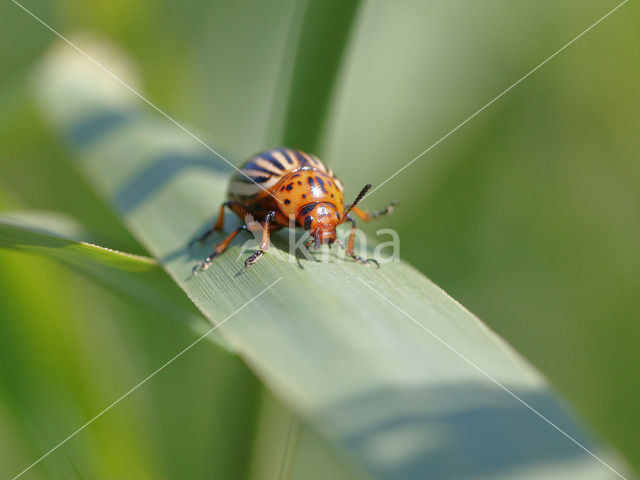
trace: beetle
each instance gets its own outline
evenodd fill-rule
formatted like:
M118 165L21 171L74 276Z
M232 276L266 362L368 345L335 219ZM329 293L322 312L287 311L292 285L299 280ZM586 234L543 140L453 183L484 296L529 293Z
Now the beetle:
M245 267L252 265L269 249L271 232L293 224L310 232L312 239L305 244L308 249L312 242L317 250L320 245L338 243L341 247L345 247L337 238L336 227L346 221L351 222L351 231L346 245L346 254L357 262L369 266L372 262L379 266L378 261L363 258L355 254L353 249L356 229L356 223L352 213L364 221L391 213L398 202L392 202L383 210L369 213L358 208L357 204L373 185L367 184L360 192L352 204L345 206L343 185L331 169L327 167L315 156L296 149L284 148L275 148L255 155L245 162L231 180L228 192L228 200L222 203L217 220L213 226L193 242L201 243L213 233L223 229L225 208L229 209L242 219L250 214L262 227L262 240L257 251L245 259ZM214 251L192 269L194 274L209 267L216 256L222 254L238 233L250 230L245 223L233 231L222 241L214 246Z

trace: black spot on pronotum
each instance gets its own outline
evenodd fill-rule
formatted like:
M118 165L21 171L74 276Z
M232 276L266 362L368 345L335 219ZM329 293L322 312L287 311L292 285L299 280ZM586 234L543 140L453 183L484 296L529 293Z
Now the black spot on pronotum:
M310 186L314 186L315 183L313 177L308 177L308 182Z
M306 194L302 194L302 197L303 199L306 198Z
M315 203L311 203L305 206L301 209L300 214L304 216L305 215L309 214L316 206L318 202L313 202Z
M288 205L292 202L288 199L285 199L284 202L285 205Z
M305 217L304 225L304 229L308 231L311 227L313 221L313 217L309 215L310 216Z
M302 185L302 182L300 181L296 182L299 184L297 185Z

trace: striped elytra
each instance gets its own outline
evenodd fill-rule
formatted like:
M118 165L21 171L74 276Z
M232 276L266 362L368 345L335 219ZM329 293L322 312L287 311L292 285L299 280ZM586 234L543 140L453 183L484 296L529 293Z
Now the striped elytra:
M334 183L339 191L343 192L342 183L335 176L332 170L324 165L316 156L297 150L282 148L278 148L257 154L246 161L234 175L229 188L229 197L252 203L268 195L272 188L285 177L303 170L313 171L325 177L320 181L324 181L328 176L329 182ZM301 180L297 179L292 186L298 185Z
M352 223L352 228L346 248L347 255L366 265L377 262L361 258L352 252L355 234L355 219L348 213L353 212L365 221L392 211L392 204L383 211L370 214L357 208L356 205L372 185L366 185L352 205L345 207L343 185L331 169L327 167L314 155L290 148L277 148L259 153L246 161L232 177L228 192L228 200L222 204L217 223L198 240L203 241L212 233L223 229L224 207L229 208L243 220L249 215L262 225L263 237L259 250L245 260L245 266L253 264L269 247L270 232L288 226L301 227L310 232L311 239L307 244L315 243L316 248L321 244L342 244L337 238L336 227L348 219ZM194 268L194 273L207 268L215 257L223 252L236 235L247 228L244 224L235 230L224 240L216 245L214 252Z

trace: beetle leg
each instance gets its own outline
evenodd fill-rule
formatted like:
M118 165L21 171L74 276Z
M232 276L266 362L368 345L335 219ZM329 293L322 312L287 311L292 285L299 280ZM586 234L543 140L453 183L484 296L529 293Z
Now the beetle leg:
M389 215L393 213L394 206L396 206L400 203L397 201L393 201L388 205L383 210L375 211L371 213L364 211L357 207L351 208L351 212L355 213L359 218L366 222L370 221L375 218L385 215Z
M367 259L354 254L354 244L356 229L356 223L354 218L347 214L346 219L351 221L352 225L351 231L348 240L346 250L346 254L357 262L362 264L366 266L371 266L373 262L376 266L379 269L379 263L374 259Z
M195 265L192 271L193 275L197 275L201 271L205 270L209 267L216 256L222 254L226 249L231 242L236 236L239 232L244 231L248 231L247 225L243 225L237 228L226 237L223 241L219 243L214 246L214 251L202 261Z
M314 241L314 237L313 236L306 242L305 243L305 248L308 249L309 249L309 248Z
M266 216L264 221L262 225L263 230L262 235L262 240L258 250L248 257L245 261L245 268L251 265L257 261L268 249L270 245L270 222L275 218L276 212L270 211Z
M370 266L375 263L377 269L381 266L377 260L371 258L367 259L354 254L355 255L351 255L351 259L352 257L356 262L361 264L365 266Z
M228 207L238 214L242 219L246 213L246 208L241 204L237 202L233 201L226 201L221 204L220 209L219 215L214 225L200 236L201 237L196 238L190 242L189 247L191 247L197 243L202 244L209 236L215 232L222 230L224 225L224 212L225 207Z

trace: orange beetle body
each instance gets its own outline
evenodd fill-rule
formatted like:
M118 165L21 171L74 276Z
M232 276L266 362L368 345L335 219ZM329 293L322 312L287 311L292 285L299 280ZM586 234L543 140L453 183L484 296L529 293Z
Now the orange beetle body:
M360 263L370 266L370 261L353 254L353 242L355 234L355 220L348 213L352 211L365 221L383 214L391 213L394 202L382 211L369 214L358 209L356 205L372 185L367 185L349 207L345 206L342 182L317 157L298 150L279 148L257 154L245 162L231 180L228 193L229 201L222 203L217 223L198 240L202 242L213 232L221 230L223 226L224 208L228 207L242 219L250 215L263 226L263 238L259 250L245 260L245 266L252 264L268 249L270 231L293 225L301 227L310 232L312 239L307 245L315 241L316 248L321 244L332 244L337 241L336 227L348 219L352 224L352 231L347 244L347 254ZM248 228L244 225L235 230L223 241L217 244L213 253L194 268L194 273L209 266L215 256L222 253L239 232Z

